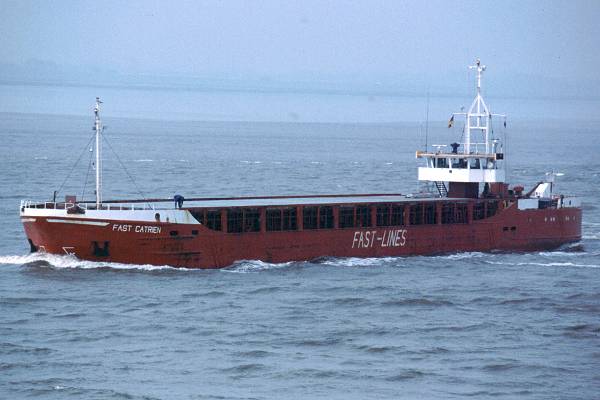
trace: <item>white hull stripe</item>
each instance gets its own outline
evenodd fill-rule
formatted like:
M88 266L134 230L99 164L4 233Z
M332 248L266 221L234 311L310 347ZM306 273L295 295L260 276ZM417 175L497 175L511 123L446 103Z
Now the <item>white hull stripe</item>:
M50 218L46 220L51 223L60 223L75 224L86 225L101 226L105 226L109 225L109 222L87 221L77 220L55 219L50 219Z
M26 222L34 222L37 220L34 218L21 218L21 222L25 223Z

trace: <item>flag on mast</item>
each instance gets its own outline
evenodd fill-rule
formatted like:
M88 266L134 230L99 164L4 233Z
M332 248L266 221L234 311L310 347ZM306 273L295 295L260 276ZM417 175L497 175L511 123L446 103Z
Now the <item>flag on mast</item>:
M451 128L453 126L454 120L454 116L453 114L448 122L448 128Z

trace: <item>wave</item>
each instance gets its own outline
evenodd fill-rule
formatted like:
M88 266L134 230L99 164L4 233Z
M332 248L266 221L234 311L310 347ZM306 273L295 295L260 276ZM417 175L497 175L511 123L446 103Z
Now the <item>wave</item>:
M537 255L544 257L581 257L583 252L578 250L574 251L562 251L558 250L556 251L545 251L537 253Z
M345 267L366 266L379 265L392 261L401 259L401 257L360 258L356 257L345 257L341 258L335 257L323 257L312 261L313 263L321 265L333 266L340 267Z
M224 368L220 371L227 373L242 374L246 374L260 371L265 369L265 365L258 363L249 363L245 364L241 364L228 368Z
M523 262L521 263L517 263L514 265L521 266L529 265L540 266L548 266L569 267L592 268L600 268L600 265L590 264L581 264L569 262L551 262L547 263L535 262Z
M367 266L393 264L397 267L402 267L406 265L405 261L426 260L459 260L486 257L490 255L488 254L480 252L463 252L461 253L455 253L433 256L408 256L386 257L370 257L366 258L354 257L324 257L311 261L316 264L344 267Z
M320 258L310 261L294 261L279 263L273 263L257 260L241 260L228 267L219 270L230 273L252 273L296 267L303 267L309 265L323 265L337 267L360 267L381 266L406 267L408 260L434 259L459 260L488 257L489 254L477 252L466 252L445 255L426 257L381 257L365 258L349 257L345 258L329 257ZM70 255L60 255L38 252L25 255L8 255L0 256L0 264L6 264L37 267L44 267L56 269L104 269L150 271L168 270L175 271L202 271L202 269L173 267L168 265L134 264L129 264L113 262L101 262L82 260ZM487 260L483 261L488 264L503 265L561 267L600 268L600 265L594 264L567 262L537 262L531 261L518 263ZM541 252L536 254L545 258L581 256L581 253L565 251L556 251L554 252Z
M428 374L420 370L416 369L405 369L397 374L387 377L386 380L392 382L396 382L414 379L419 378L421 378Z
M247 293L251 295L264 294L269 294L278 292L282 290L283 289L282 287L274 286L271 286L267 287L261 287L250 291Z
M232 266L227 267L220 270L224 272L235 273L253 273L270 270L279 269L283 268L288 267L293 264L300 264L295 262L275 263L270 263L258 260L243 260L235 262Z
M431 307L442 306L452 306L455 304L450 301L437 299L417 298L408 298L406 299L390 300L383 303L384 306L427 306Z
M587 264L568 262L535 262L533 261L516 263L508 261L505 262L501 261L492 261L486 260L485 263L495 265L521 266L530 266L553 267L565 267L588 268L600 268L600 265L592 264Z
M404 350L403 347L397 346L386 345L380 346L362 345L355 347L359 350L365 351L365 352L374 354L390 352L399 352Z
M529 297L527 298L507 299L499 302L500 305L518 305L530 303L544 303L546 304L553 301L551 299L544 297Z
M565 331L578 332L582 332L600 333L600 325L586 324L576 324L578 325L573 325L565 327Z
M26 354L41 355L45 355L55 352L52 349L44 347L36 347L17 344L9 343L2 343L0 346L0 354L6 355L13 354Z
M161 270L184 271L199 271L202 269L195 269L175 267L167 265L160 266L147 264L130 264L111 262L99 262L83 260L77 258L71 255L58 255L40 252L23 255L10 255L0 256L0 264L7 264L27 266L55 268L56 269L105 269L128 270L154 271ZM236 273L255 273L265 271L283 269L292 266L302 266L312 262L294 261L279 263L273 263L257 260L241 260L225 268L219 270L223 272ZM348 266L367 266L381 264L394 259L392 258L325 258L312 261L313 264L322 264L341 267Z
M179 271L181 270L190 271L190 269L182 268L177 268L165 265L161 266L146 264L127 264L111 262L97 262L78 259L74 256L70 255L58 255L40 252L26 255L16 255L0 256L0 264L9 264L36 267L45 267L55 269L104 269L127 270L155 271L160 270L168 270Z
M507 362L505 363L488 364L483 366L483 370L493 372L498 372L510 370L513 369L521 367L518 363L514 362Z
M476 258L485 257L489 257L489 252L488 254L481 252L462 252L460 253L455 253L446 255L436 256L435 257L435 258L439 258L453 260L458 260Z
M238 356L246 358L261 358L268 357L272 355L274 355L274 353L268 351L260 350L252 350L248 351L243 351L236 353Z
M242 273L254 273L263 271L283 269L293 267L300 267L308 265L322 265L336 267L359 267L383 265L406 259L406 257L376 257L370 258L348 257L322 257L309 261L292 261L280 263L273 263L257 260L241 260L228 267L222 269L223 272Z

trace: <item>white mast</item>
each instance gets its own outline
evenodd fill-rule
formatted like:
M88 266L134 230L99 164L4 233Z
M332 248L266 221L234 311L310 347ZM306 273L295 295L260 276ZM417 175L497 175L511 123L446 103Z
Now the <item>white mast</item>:
M484 144L485 148L484 154L489 154L489 121L490 113L481 95L481 80L482 72L486 70L486 66L481 64L480 60L477 58L475 65L469 66L469 69L477 69L477 91L476 96L466 116L467 118L467 126L465 130L465 138L464 153L467 154L478 153L483 152L478 149L478 144ZM474 143L475 147L473 152L471 133L473 131L480 131L483 135L484 143Z
M96 133L96 205L97 209L100 209L102 201L101 190L102 186L101 159L101 140L100 136L102 131L102 125L99 114L101 101L100 101L99 97L96 97L96 101L94 109L95 117L95 122L94 129Z

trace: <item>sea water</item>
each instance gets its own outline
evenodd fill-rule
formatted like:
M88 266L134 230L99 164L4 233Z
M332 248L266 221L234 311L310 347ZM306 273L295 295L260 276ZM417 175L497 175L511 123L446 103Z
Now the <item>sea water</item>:
M59 198L69 193L92 200L95 174L88 143L93 134L91 111L96 94L104 98L103 115L109 144L104 145L104 198L259 195L390 192L408 193L417 191L415 150L431 144L447 144L460 138L460 126L447 130L445 117L460 106L445 108L450 99L431 99L431 121L425 124L424 99L308 94L199 93L93 88L2 86L0 93L0 313L0 398L99 399L335 399L458 398L594 399L600 392L600 213L597 203L600 174L599 120L590 119L594 105L556 100L534 103L532 116L513 104L524 100L496 99L494 112L504 104L515 117L507 122L509 181L531 187L549 171L561 172L555 190L583 197L583 241L551 252L517 253L458 253L443 256L369 259L335 258L277 264L244 259L221 271L181 270L160 266L84 262L68 256L31 254L17 213L20 199L48 200L60 187ZM553 112L562 106L575 112L561 118Z

